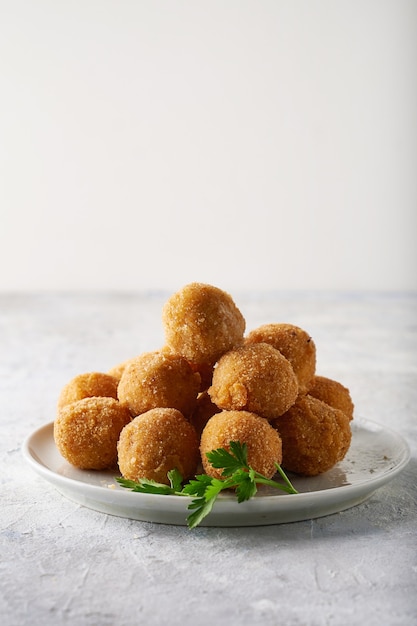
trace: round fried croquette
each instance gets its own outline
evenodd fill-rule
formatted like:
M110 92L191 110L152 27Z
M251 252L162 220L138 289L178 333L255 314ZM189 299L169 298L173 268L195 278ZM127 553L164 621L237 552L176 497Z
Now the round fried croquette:
M118 444L118 459L120 471L125 478L137 481L142 478L169 485L168 472L176 468L185 480L194 476L200 459L198 438L194 428L179 410L169 408L155 408L144 413L133 419L121 432Z
M213 365L223 353L238 345L242 345L245 328L245 321L243 316L228 293L216 287L202 283L192 283L187 285L170 297L163 307L162 316L166 342L173 352L181 354L198 368L209 365Z
M54 424L54 439L57 447L62 456L71 464L80 469L87 469L98 470L109 469L117 466L117 443L123 427L130 422L131 418L128 409L113 398L103 397L91 397L82 399L59 409Z
M213 403L207 391L205 391L198 395L196 406L190 418L190 422L194 427L198 435L201 436L202 431L210 418L216 413L220 412L222 410Z
M90 397L110 397L117 400L117 391L118 381L115 377L105 373L97 372L92 372L78 375L68 382L62 389L58 399L58 410L62 407L82 399Z
M203 467L206 474L216 478L221 478L223 469L213 468L207 457L206 453L219 448L229 450L231 441L238 441L247 444L248 462L251 467L268 478L272 478L277 471L274 463L281 464L282 458L282 452L281 439L278 433L267 420L251 412L245 411L223 411L212 416L207 423L202 433L200 443L200 450Z
M354 413L354 406L349 389L339 382L323 376L315 376L312 387L309 391L309 395L321 400L332 407L341 410L348 416L350 420L353 419Z
M181 356L163 351L145 352L131 360L124 370L118 386L118 398L121 403L126 404L134 417L151 409L160 407L167 408L176 408L188 417L194 409L200 386L200 375L193 370L187 360Z
M281 352L286 359L290 362L297 377L300 394L307 393L312 383L315 374L316 364L316 348L313 340L306 331L292 324L280 323L272 323L270 324L265 324L256 329L252 330L245 339L245 343L250 344L261 342L270 344Z
M350 446L351 438L350 421L346 414L311 396L305 395L299 397L294 405L283 415L271 422L281 436L283 456L282 463L284 469L305 476L314 476L330 470L333 466L344 458Z
M272 419L284 413L295 401L298 395L298 383L292 367L288 360L277 350L267 343L256 343L246 345L228 352L221 357L214 370L212 384L209 390L210 397L215 404L224 410L248 410L268 419Z

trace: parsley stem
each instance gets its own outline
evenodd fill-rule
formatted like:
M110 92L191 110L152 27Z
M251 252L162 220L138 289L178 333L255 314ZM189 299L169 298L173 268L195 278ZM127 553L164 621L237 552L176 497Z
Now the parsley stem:
M299 493L298 492L294 487L286 474L282 469L280 465L276 463L276 467L278 472L288 487L289 489L289 493L295 494Z
M279 483L271 479L266 478L261 475L256 475L255 480L256 483L263 484L279 489L286 492L290 494L294 494L298 493L288 480L288 484Z

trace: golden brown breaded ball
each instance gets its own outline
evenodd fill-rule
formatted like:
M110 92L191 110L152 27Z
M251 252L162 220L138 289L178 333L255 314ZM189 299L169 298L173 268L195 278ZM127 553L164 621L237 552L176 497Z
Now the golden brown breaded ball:
M283 458L282 464L285 469L301 475L312 476L320 474L329 470L337 463L343 459L349 449L351 438L350 421L346 414L311 396L305 395L299 397L296 402L285 414L274 420L272 424L280 434L282 441Z
M245 339L245 343L250 344L261 342L268 343L280 351L287 359L291 364L297 377L300 394L307 393L312 383L315 374L316 364L316 348L313 340L306 331L292 324L280 323L272 323L270 324L265 324L256 329L252 330Z
M97 372L78 374L64 386L58 398L58 409L69 404L88 397L110 397L117 400L117 390L118 382L117 378L105 373Z
M120 402L128 406L132 416L137 416L151 409L160 407L169 408L176 408L188 417L194 409L200 385L200 375L193 371L189 363L182 356L161 351L143 353L130 361L123 373L118 386L118 398Z
M218 407L212 402L207 390L198 395L196 406L190 418L190 422L194 427L198 435L201 436L202 431L210 418L216 413L220 412L222 410Z
M166 342L173 352L181 354L190 362L198 367L214 364L223 353L238 345L242 344L245 327L245 321L243 316L228 293L216 287L202 283L191 283L172 295L163 306L162 317Z
M77 468L98 470L109 469L117 466L117 444L121 430L131 419L128 409L112 398L104 397L91 397L82 399L59 409L54 424L54 439L57 447L62 456L70 463Z
M349 389L339 382L323 376L315 376L312 386L308 394L322 401L331 406L344 412L348 416L350 420L353 419L354 413L354 406Z
M212 467L205 453L221 448L229 450L231 441L238 441L247 445L248 457L248 462L254 470L271 479L276 472L275 463L281 464L282 458L282 451L281 440L277 430L273 428L267 420L251 412L245 411L223 411L212 416L206 425L201 435L200 450L204 471L210 476L221 479L223 470Z
M288 360L277 350L267 343L255 343L232 350L223 355L215 367L212 383L209 392L212 401L222 409L231 410L248 410L268 419L272 419L284 413L295 401L298 395L298 383L292 367Z
M118 458L120 471L125 478L136 481L142 478L153 480L165 484L170 484L167 475L170 470L177 469L186 480L194 476L200 459L198 439L195 430L186 418L178 410L169 408L157 408L148 411L133 419L121 432L118 447Z

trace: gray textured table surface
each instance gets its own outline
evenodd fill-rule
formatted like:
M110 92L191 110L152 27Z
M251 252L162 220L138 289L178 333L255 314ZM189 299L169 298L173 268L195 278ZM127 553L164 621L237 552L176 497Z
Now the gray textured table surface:
M323 626L365 624L369 626L417 624L417 484L417 296L404 294L232 294L251 328L268 321L292 322L311 332L317 347L317 372L338 379L350 388L358 415L395 429L409 442L413 457L404 472L358 507L320 519L273 526L242 528L187 528L134 521L89 510L64 498L22 460L21 443L33 430L54 419L57 396L63 384L80 372L106 369L142 351L159 348L163 341L160 313L167 294L128 295L0 295L0 473L1 495L0 616L4 626L75 624L86 625L132 625L243 624Z

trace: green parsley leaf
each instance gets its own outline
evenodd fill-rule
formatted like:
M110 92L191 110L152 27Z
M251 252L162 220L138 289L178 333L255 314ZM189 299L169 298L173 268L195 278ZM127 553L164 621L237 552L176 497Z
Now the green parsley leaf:
M223 469L222 476L230 476L235 472L243 467L248 467L247 460L247 448L246 444L240 444L240 442L230 442L230 451L223 448L221 448L205 453L212 466L217 469Z
M206 474L196 475L195 479L190 480L183 488L182 492L184 495L195 496L203 497L208 486L211 485L212 478Z
M201 497L192 501L188 508L189 510L194 509L196 510L188 516L187 521L188 528L192 529L199 525L204 518L210 513L213 507L216 498L207 501L205 497Z
M141 479L137 482L130 480L122 478L116 478L117 482L122 486L130 489L135 492L144 493L150 493L162 495L173 495L176 493L174 489L167 485L162 484L152 480L145 479Z
M230 441L230 450L233 455L241 465L243 467L249 467L248 462L247 456L248 452L246 443L241 443L238 441Z
M171 487L175 492L180 491L181 491L182 488L183 478L181 474L177 468L173 468L175 469L169 471L167 475L170 482Z
M255 473L251 467L249 472L241 470L233 476L238 484L236 488L236 492L238 503L240 503L251 498L256 494L257 488L255 478Z
M212 477L210 484L206 488L204 496L207 501L211 500L215 500L220 492L228 487L226 482Z

